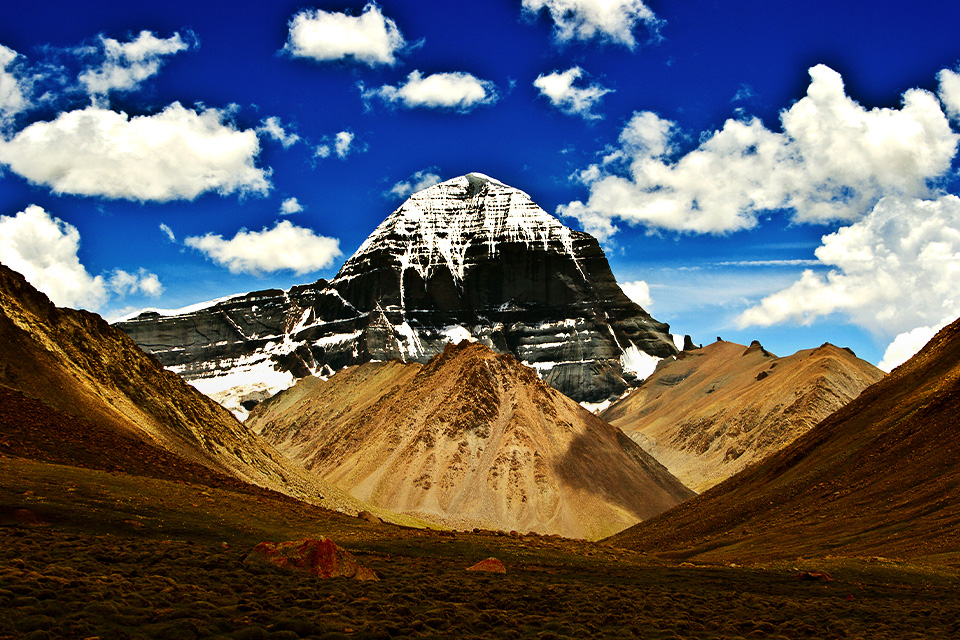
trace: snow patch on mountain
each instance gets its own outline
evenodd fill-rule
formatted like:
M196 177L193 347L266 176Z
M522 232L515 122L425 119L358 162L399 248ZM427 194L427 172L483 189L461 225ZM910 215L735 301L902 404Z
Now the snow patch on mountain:
M486 244L489 258L497 257L500 243L515 242L540 246L546 251L553 243L569 256L583 273L573 247L573 232L533 202L528 194L480 173L471 173L435 185L414 194L386 219L366 240L344 266L341 273L350 278L350 262L360 263L369 252L388 246L397 258L400 273L412 268L426 282L440 265L448 269L457 284L463 281L468 264L465 257L472 244ZM401 274L401 300L404 300L403 279Z
M662 359L644 352L631 343L623 352L620 359L623 370L631 372L635 374L638 380L643 380L650 376L655 370L657 365Z
M117 323L131 320L143 314L155 314L164 317L170 317L195 313L214 306L218 304L249 295L245 293L237 293L207 301L195 303L176 309L164 309L149 307L141 308L112 320L111 323Z
M197 377L188 381L194 388L223 406L242 421L248 417L250 409L257 403L293 385L296 380L290 372L278 370L267 354L256 354L230 363L230 367L222 371L216 371L209 377ZM171 367L175 372L178 367Z

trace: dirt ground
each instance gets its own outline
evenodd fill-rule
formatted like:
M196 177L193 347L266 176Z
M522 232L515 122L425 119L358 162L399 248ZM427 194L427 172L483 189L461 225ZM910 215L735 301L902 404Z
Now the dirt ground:
M960 574L950 568L873 559L810 559L760 567L696 566L588 542L519 534L427 531L366 522L286 499L99 470L81 469L5 457L0 464L0 638L389 638L393 637L670 638L960 638ZM245 565L243 560L258 541L291 539L327 534L379 574L380 582L332 580ZM507 575L466 572L465 568L491 555L504 561ZM801 581L794 578L800 569L829 571L832 581Z

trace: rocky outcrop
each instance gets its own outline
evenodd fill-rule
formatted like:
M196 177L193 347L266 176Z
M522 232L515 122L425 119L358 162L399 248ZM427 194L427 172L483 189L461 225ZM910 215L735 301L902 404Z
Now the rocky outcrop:
M577 401L599 402L619 394L652 371L657 360L677 353L667 325L655 321L620 290L597 240L587 234L571 230L536 205L527 194L480 174L468 174L418 192L389 216L345 263L334 279L284 291L270 290L232 297L195 310L167 315L149 311L117 325L148 351L205 392L237 412L308 374L330 373L352 364L393 358L422 363L441 352L447 343L469 337L534 367L546 382Z
M349 578L364 581L375 581L379 580L373 571L359 564L352 554L324 537L276 543L263 541L255 547L245 560L245 564L252 566L265 565L291 571L308 573L321 578Z
M449 346L424 365L396 361L364 364L341 371L325 381L311 376L255 408L246 424L302 466L369 504L460 529L474 528L531 531L591 539L612 533L671 507L693 494L627 436L543 382L533 371L508 354L497 354L481 344L465 342Z
M720 341L699 349L682 351L676 358L665 360L641 386L600 414L640 444L688 486L701 492L781 449L854 398L884 375L879 369L855 356L852 351L827 344L785 357L776 357L755 341L749 347L732 342Z
M467 568L466 571L506 574L506 568L498 558L490 557L475 564Z

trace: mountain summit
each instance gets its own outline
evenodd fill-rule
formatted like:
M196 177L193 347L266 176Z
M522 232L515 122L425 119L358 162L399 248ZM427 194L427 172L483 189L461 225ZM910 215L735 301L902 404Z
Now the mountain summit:
M657 360L677 353L667 325L657 322L622 292L596 239L585 233L571 230L534 203L527 194L482 174L472 173L418 191L384 220L342 267L334 279L289 289L262 291L234 297L174 315L147 312L118 325L140 344L193 384L238 413L311 373L327 374L350 365L378 359L425 362L451 342L472 339L533 367L546 382L577 401L599 402L616 395L652 371Z
M483 306L489 301L482 299L485 291L464 284L478 278L477 268L506 256L500 252L514 245L522 245L525 249L538 248L546 253L555 253L571 261L585 279L573 246L575 233L534 203L527 194L482 174L472 173L417 192L375 229L352 257L345 262L335 281L346 285L357 278L362 282L372 279L379 284L396 280L400 290L391 287L387 298L379 301L404 310L421 308L425 298L441 308L457 309L469 304ZM522 277L503 283L512 297L530 295L523 288ZM462 299L452 306L450 297ZM365 288L366 294L381 293Z

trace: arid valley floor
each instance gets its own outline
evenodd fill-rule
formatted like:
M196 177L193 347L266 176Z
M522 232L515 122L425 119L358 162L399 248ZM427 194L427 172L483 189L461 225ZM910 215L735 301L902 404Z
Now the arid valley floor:
M959 573L953 568L873 558L822 558L749 566L692 564L679 557L664 558L597 543L538 536L428 531L374 523L311 507L276 494L63 466L7 456L0 459L3 510L0 520L0 638L387 638L391 637L890 638L949 638L960 634ZM362 582L251 568L242 562L257 542L327 535L353 552L380 577L380 582ZM500 558L508 569L506 575L465 572L465 568L489 556ZM831 581L797 579L801 571L830 573Z

